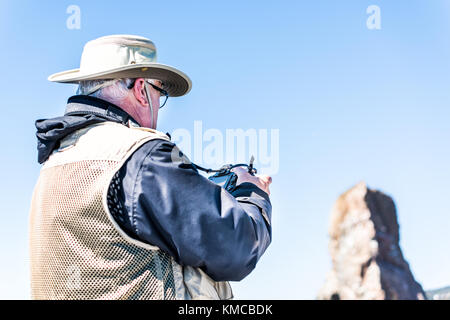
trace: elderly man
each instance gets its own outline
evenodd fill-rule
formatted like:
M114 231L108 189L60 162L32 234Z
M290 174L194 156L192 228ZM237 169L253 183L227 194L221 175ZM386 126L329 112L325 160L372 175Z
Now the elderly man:
M55 74L49 77L50 81L79 84L77 95L69 98L64 116L36 121L38 144L38 161L43 164L33 195L30 213L31 292L34 299L231 299L232 293L228 281L239 281L251 272L271 241L271 206L269 198L270 176L252 176L244 170L235 170L238 177L237 186L231 193L202 176L171 140L169 136L155 130L158 118L158 110L165 104L168 97L182 96L191 90L191 81L184 73L172 67L157 63L155 46L150 40L137 36L115 35L103 37L89 42L84 47L80 68Z

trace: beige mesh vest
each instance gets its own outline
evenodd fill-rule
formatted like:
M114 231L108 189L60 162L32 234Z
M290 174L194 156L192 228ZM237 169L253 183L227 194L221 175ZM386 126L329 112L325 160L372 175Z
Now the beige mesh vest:
M30 243L31 293L33 299L232 299L231 286L226 282L215 282L200 269L178 265L172 257L155 247L131 238L122 231L110 214L106 199L109 185L114 175L135 150L151 139L169 139L166 135L151 129L128 127L114 122L105 122L78 130L62 140L59 149L55 150L43 166L33 194L30 213Z

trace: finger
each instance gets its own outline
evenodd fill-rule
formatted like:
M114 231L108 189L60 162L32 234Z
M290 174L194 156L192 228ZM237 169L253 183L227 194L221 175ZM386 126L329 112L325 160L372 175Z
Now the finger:
M233 168L229 171L237 173L243 173L247 171L241 167L236 167L234 168Z
M272 182L272 178L270 176L266 175L262 175L258 177L267 184L273 183Z

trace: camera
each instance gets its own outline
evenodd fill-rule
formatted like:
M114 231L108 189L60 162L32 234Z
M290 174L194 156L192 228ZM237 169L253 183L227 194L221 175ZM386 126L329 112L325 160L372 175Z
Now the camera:
M252 156L249 164L238 164L232 165L230 164L222 166L219 170L212 170L208 168L209 172L215 172L215 174L207 178L213 182L220 186L229 192L232 192L236 187L237 182L238 178L237 174L231 171L233 168L240 167L244 167L248 168L248 173L254 176L257 172L256 168L253 167L254 157Z

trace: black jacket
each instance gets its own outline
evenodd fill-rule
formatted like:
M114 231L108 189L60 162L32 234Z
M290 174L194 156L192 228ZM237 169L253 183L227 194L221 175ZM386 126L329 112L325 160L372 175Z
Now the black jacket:
M246 183L239 185L233 193L223 192L221 188L198 173L195 166L171 162L171 153L176 144L165 140L158 139L147 142L134 153L117 173L109 189L116 188L115 199L107 200L117 209L112 208L111 213L123 230L132 237L160 248L173 256L179 264L202 268L215 281L239 281L251 272L271 241L271 205L268 195L254 184ZM57 118L37 120L38 156L39 163L43 163L58 145L60 140L72 132L90 124L106 121L113 121L125 124L129 121L138 123L119 108L103 100L86 96L74 96L69 99L65 115Z

